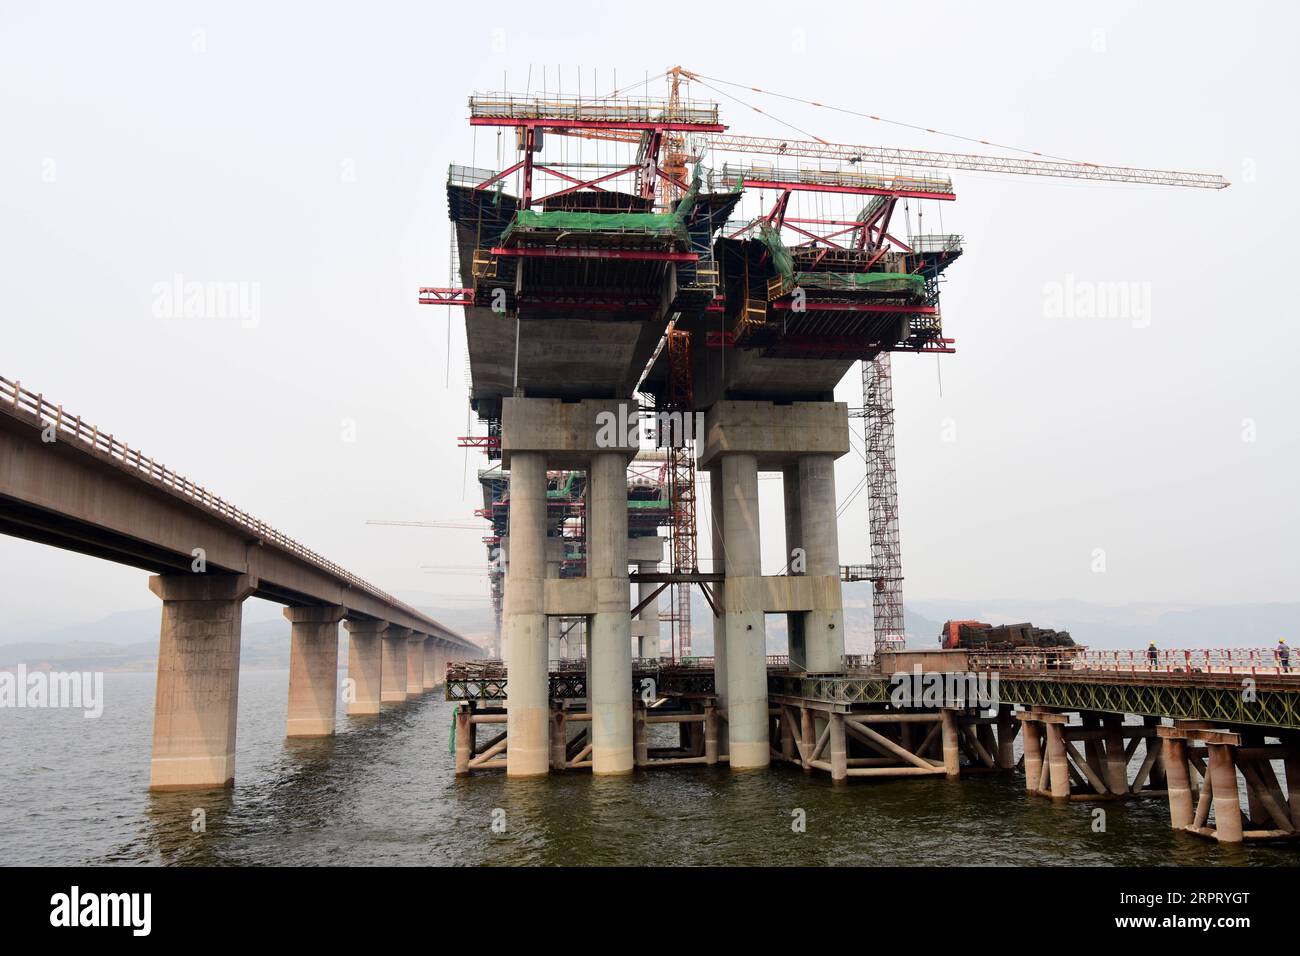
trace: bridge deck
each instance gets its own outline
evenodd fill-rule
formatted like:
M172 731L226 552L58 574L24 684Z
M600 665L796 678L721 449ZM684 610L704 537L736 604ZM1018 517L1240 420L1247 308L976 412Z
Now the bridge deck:
M343 606L351 618L381 620L433 636L459 651L478 651L477 646L445 626L97 427L10 380L0 377L0 532L161 574L184 574L202 572L249 576L256 596L291 606Z

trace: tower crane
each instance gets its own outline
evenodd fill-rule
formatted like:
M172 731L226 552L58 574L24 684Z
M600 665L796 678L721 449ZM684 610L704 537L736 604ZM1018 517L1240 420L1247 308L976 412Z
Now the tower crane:
M657 197L665 208L685 190L685 167L695 149L820 161L854 169L935 169L1218 190L1230 185L1220 175L1073 161L1026 150L1015 150L1028 155L1008 156L837 143L817 137L791 138L740 135L723 132L703 132L666 136ZM862 363L863 417L872 564L866 572L873 585L873 631L876 651L903 641L904 621L901 591L902 578L896 485L891 362L887 350ZM833 110L825 104L713 78L676 66L666 71L670 92L666 107L669 119L682 105L682 86L694 81L722 94L709 81ZM674 536L688 532L692 540L674 546L674 571L693 571L694 567L677 567L678 555L695 555L694 493L673 487L673 508L680 514L674 524ZM886 244L889 204L875 232L866 224L854 233L859 248ZM574 130L564 134L625 142L644 142L644 137L625 130ZM679 357L669 375L689 375L688 336L670 328L668 334L688 341L675 342ZM679 601L678 619L685 625L685 645L689 648L689 602ZM671 395L689 396L691 382L670 381ZM847 580L859 580L860 569L848 569ZM824 182L811 182L809 188L834 190ZM785 212L779 202L768 222ZM894 176L889 181L906 185L907 177ZM882 121L878 115L855 114L870 120ZM974 140L981 145L995 146L986 140ZM933 134L938 130L914 127Z
M950 182L914 171L951 170L1088 181L1221 190L1230 184L1220 175L1078 161L928 128L708 76L678 65L665 70L670 95L655 108L637 102L633 120L619 123L621 90L592 100L519 102L507 94L486 104L485 112L470 123L513 126L520 117L522 160L476 185L483 190L522 168L524 183L520 204L526 210L532 203L533 152L541 147L530 124L543 125L554 135L628 144L637 147L637 162L586 182L548 167L536 167L568 182L556 195L604 183L623 174L636 175L638 196L667 209L688 190L686 167L706 150L816 161L817 169L776 170L767 165L736 169L724 163L721 174L728 183L775 190L779 197L772 211L736 231L731 239L753 229L800 232L819 260L834 249L837 254L868 253L867 270L891 250L913 251L888 231L895 204L913 199L954 199ZM903 624L890 353L885 349L862 361L864 436L872 566L842 568L843 580L870 580L873 585L873 626L877 649L902 640ZM778 119L803 137L748 136L731 133L717 121L717 109L698 110L684 91L695 82L763 115L770 113L717 88L715 84L1019 154L999 155L839 143L820 138ZM669 449L670 498L673 517L672 570L676 573L696 572L694 463L689 446ZM660 347L670 356L665 400L675 411L694 409L690 333L671 319ZM855 219L799 218L787 214L792 193L803 192L864 196L871 200ZM690 654L689 587L676 586L674 615L682 654ZM473 289L421 289L421 303L472 305ZM905 349L951 353L951 339L933 338ZM839 230L827 235L812 232L819 225ZM925 248L921 252L948 255L950 250Z

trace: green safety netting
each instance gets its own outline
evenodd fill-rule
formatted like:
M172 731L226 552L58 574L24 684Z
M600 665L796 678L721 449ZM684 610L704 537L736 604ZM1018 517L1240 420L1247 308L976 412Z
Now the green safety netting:
M633 232L652 235L659 234L672 235L685 240L687 236L684 224L696 204L701 185L701 176L698 166L690 186L672 213L617 213L556 210L552 211L521 209L503 235L503 242L515 229L544 229L562 231Z
M599 212L518 210L514 220L506 232L507 237L516 229L544 229L562 231L600 231L635 232L647 234L668 234L685 238L685 233L677 214L632 213L605 213Z
M905 273L882 272L858 273L796 272L793 276L794 285L811 288L853 291L867 291L924 294L925 281L922 276Z
M758 240L768 248L775 268L787 285L792 284L794 271L792 255L779 236L779 230L766 224L759 226Z
M905 273L885 272L850 273L812 272L795 272L792 254L782 241L776 228L764 224L759 227L757 239L768 249L777 272L787 288L796 287L848 291L868 291L888 293L924 294L925 281L922 276Z

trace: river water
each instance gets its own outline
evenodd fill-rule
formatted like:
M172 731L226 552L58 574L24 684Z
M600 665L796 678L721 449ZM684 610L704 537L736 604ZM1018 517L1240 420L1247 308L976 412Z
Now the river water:
M982 775L952 785L941 780L862 781L835 788L826 776L780 766L763 773L734 774L723 768L669 768L612 779L577 773L531 781L507 781L499 772L457 780L449 747L452 706L433 693L374 718L340 718L334 739L304 742L284 738L287 671L241 672L236 785L226 792L151 794L147 791L155 675L115 672L105 675L105 713L93 720L74 710L0 709L0 864L314 865L318 864L769 865L1297 865L1300 847L1223 848L1197 837L1170 832L1164 799L1063 806L1025 796L1019 775ZM1100 833L1094 811L1106 814ZM796 833L797 810L807 825Z

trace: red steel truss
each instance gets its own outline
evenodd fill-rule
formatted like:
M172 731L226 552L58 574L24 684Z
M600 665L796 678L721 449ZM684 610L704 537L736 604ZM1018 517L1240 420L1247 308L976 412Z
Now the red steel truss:
M474 304L474 290L470 288L454 288L420 287L419 292L419 304L456 305L468 306Z

